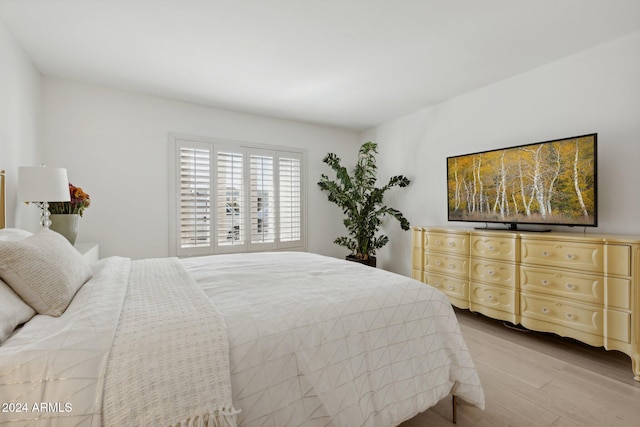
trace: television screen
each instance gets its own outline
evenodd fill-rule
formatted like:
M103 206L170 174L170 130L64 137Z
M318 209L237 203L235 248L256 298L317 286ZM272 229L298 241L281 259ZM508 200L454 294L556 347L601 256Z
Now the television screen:
M597 133L493 150L447 158L448 221L459 221L509 224L511 229L516 229L518 224L535 224L581 226L597 226Z

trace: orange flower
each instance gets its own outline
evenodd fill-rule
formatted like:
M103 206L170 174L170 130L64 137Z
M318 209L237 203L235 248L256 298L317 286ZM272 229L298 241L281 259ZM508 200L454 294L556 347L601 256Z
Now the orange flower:
M49 209L52 214L78 214L82 216L85 209L90 206L90 196L83 191L81 187L77 187L69 183L70 196L71 200L68 202L49 202Z

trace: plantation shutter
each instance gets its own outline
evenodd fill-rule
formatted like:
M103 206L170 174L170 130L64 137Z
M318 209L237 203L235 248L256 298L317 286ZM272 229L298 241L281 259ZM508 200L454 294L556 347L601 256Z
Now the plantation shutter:
M279 239L282 247L295 244L301 241L302 237L302 191L301 156L296 153L279 153L278 163L279 179Z
M259 245L263 249L275 247L275 218L276 212L275 207L275 190L274 183L275 175L274 162L275 160L273 151L259 150L251 150L249 155L250 161L250 221L251 245L255 247Z
M181 137L170 137L172 144L170 207L170 256L181 256L286 249L305 249L304 193L303 176L303 151L281 150L276 147L251 145L242 143L185 136Z
M215 166L216 174L216 246L220 248L238 246L242 246L246 244L245 218L246 214L244 180L244 153L236 149L217 149L216 154L216 162Z
M211 147L207 145L189 143L178 146L179 164L179 227L178 238L179 242L178 255L198 253L209 253L211 245L211 176L210 169Z

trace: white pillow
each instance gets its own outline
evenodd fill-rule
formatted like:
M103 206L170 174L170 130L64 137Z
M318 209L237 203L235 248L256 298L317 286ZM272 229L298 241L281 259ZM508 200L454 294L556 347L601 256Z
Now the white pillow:
M27 237L28 237L34 234L26 230L15 228L5 228L0 230L0 240L5 241L18 241L22 240Z
M89 262L61 235L48 229L43 228L38 232L20 241L0 241L0 277L27 303L39 313L54 316L59 316L64 312L78 290L85 282L91 278L91 270Z
M12 334L16 327L30 320L35 314L35 310L27 304L6 284L0 280L0 344Z

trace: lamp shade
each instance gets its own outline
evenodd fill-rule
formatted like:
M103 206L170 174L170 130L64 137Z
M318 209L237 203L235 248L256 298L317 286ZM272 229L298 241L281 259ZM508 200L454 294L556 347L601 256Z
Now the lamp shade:
M63 168L55 168L43 166L35 167L19 167L18 172L18 200L28 202L51 202L70 201L69 183L68 179L67 170Z

